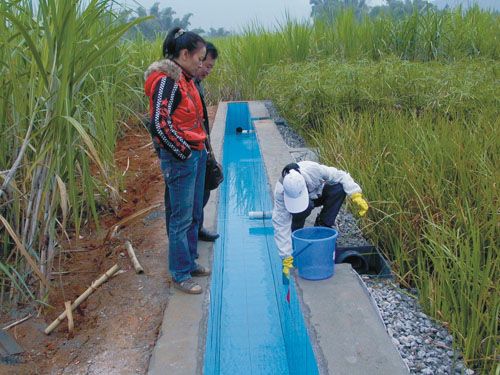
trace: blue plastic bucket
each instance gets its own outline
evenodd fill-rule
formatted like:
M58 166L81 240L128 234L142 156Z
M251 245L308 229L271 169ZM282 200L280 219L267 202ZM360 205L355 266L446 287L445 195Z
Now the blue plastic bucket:
M306 227L292 232L292 241L294 262L300 277L310 280L320 280L330 278L334 273L334 263L336 240L338 235L337 231L331 228L323 227Z

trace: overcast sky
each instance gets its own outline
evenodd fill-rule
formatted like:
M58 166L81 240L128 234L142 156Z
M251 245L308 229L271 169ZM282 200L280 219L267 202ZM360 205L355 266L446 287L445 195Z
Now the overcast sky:
M308 19L310 15L311 7L308 0L165 0L161 1L149 0L134 0L147 9L156 2L160 2L160 9L170 7L176 12L176 16L180 17L188 13L194 13L190 20L191 24L191 28L202 28L207 31L212 27L216 28L223 27L227 30L238 31L242 28L257 20L260 25L271 28L276 25L278 21L283 21L285 12L288 12L293 19ZM122 2L130 6L134 9L137 7L133 0L122 0ZM372 3L381 0L371 0Z

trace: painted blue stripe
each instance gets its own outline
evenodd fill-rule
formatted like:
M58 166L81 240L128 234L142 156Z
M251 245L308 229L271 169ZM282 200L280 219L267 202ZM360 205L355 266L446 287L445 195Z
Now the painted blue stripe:
M255 134L236 134L236 127L251 129L252 124L247 103L229 103L228 107L223 150L223 164L225 179L221 186L218 215L218 230L222 237L215 242L213 273L211 287L204 370L204 374L318 374L317 367L292 283L292 300L290 305L285 300L287 287L282 285L280 261L273 239L273 233L270 220L249 220L248 211L270 211L272 207L265 170Z

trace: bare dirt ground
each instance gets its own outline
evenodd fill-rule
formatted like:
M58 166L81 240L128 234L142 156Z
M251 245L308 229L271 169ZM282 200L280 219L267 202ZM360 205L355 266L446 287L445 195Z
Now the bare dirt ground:
M169 294L166 260L166 237L162 209L164 188L158 160L152 148L149 133L139 124L133 124L118 142L115 156L117 167L125 176L121 194L123 199L118 213L102 212L100 217L102 229L98 230L90 224L83 228L79 238L70 237L70 241L63 244L63 252L55 267L58 273L53 280L49 303L53 307L45 309L39 317L34 317L7 331L24 349L24 354L0 362L0 374L146 374L151 353L159 331ZM115 264L119 264L123 272L113 277L94 292L74 313L75 331L71 338L68 334L66 319L49 337L43 331L64 309L64 301L74 301L95 279ZM143 209L159 203L161 207L131 221L119 229L115 236L107 243L102 244L108 228L117 222ZM145 271L139 275L135 274L124 245L124 240L130 240ZM0 325L17 320L14 313L0 317ZM217 107L209 107L209 115L212 124ZM18 317L30 309L25 309Z

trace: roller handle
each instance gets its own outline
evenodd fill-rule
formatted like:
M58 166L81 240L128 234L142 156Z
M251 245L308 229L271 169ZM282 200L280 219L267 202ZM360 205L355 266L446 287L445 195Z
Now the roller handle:
M250 211L248 214L249 218L252 219L268 219L272 218L272 211Z

